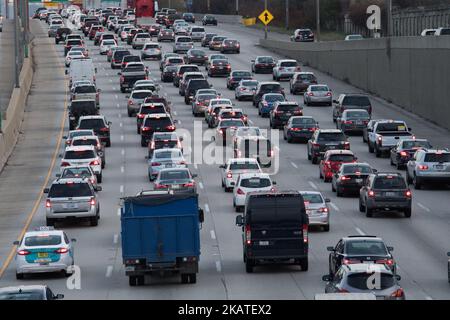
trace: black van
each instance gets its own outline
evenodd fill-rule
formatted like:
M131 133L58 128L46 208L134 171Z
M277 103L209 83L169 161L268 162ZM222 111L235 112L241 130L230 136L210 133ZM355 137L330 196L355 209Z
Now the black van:
M287 263L299 265L303 271L308 271L308 232L309 220L306 211L302 195L296 191L264 192L250 193L247 197L244 216L236 216L236 225L242 227L243 251L243 255L247 273L251 273L256 265L269 263L276 264L285 264Z

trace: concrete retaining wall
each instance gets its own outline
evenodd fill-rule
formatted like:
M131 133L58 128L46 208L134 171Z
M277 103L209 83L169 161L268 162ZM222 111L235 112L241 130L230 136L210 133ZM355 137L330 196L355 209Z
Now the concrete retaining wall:
M24 114L24 111L28 95L31 87L33 75L33 63L32 54L29 58L25 59L22 68L20 76L20 88L15 88L12 93L8 107L4 113L4 118L2 121L2 130L0 134L0 173L12 152L16 144L20 132Z
M274 52L290 57L339 79L346 81L359 88L378 96L443 127L450 129L450 58L450 37L404 37L400 38L367 40L348 42L342 41L314 43L295 43L260 39L260 45Z
M241 24L242 16L234 15L227 15L213 14L211 15L215 16L218 22L218 23L237 24L235 23ZM201 21L203 17L206 14L194 14L196 21Z

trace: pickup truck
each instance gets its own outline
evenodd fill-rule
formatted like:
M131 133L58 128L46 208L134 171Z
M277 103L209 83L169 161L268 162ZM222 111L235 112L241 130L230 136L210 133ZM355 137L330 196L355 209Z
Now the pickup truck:
M403 121L398 121L388 120L386 121L380 121L375 124L372 131L368 133L368 149L370 153L375 153L377 157L381 157L383 153L387 153L401 141L405 139L410 139L415 137L411 132L411 128Z
M143 63L137 62L130 62L122 71L117 74L121 76L120 79L120 88L122 93L124 93L128 90L132 89L136 81L141 80L148 80L148 69Z
M196 283L196 275L199 269L200 247L200 225L204 219L203 210L198 207L198 194L192 191L184 191L166 190L164 191L143 191L134 196L124 198L121 210L121 222L122 256L126 274L129 278L129 286L140 286L145 284L145 275L159 275L179 273L183 284Z
M71 101L78 100L91 100L91 99L96 101L96 105L99 106L99 97L100 89L96 89L96 86L91 84L84 85L76 86L71 92Z

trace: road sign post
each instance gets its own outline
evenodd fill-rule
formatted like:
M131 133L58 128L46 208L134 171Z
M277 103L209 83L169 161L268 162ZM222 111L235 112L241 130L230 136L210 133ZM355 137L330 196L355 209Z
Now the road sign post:
M267 39L267 31L268 25L274 18L272 14L266 9L259 15L259 19L265 26L265 39Z

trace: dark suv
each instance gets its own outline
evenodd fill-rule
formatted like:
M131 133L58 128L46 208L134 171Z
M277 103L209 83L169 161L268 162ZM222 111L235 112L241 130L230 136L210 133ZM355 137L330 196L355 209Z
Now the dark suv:
M329 252L329 275L333 277L342 265L369 262L367 263L385 264L389 266L393 272L395 271L396 263L391 253L395 249L387 246L382 239L374 236L351 236L343 238L339 241L335 247L326 247Z
M255 94L253 98L253 106L258 107L258 105L262 98L264 94L271 93L279 93L285 95L284 90L280 84L281 83L275 82L260 82L256 90Z
M236 225L242 228L243 250L243 256L246 267L246 272L251 273L257 264L274 263L281 264L292 263L300 266L303 272L308 270L308 233L309 219L305 207L303 196L298 191L288 191L286 192L266 192L252 193L247 196L244 216L236 216Z
M185 72L200 72L200 70L198 66L196 65L178 65L177 68L176 72L173 78L173 83L175 87L179 87L180 81L182 78Z
M80 117L78 125L76 129L92 129L99 138L101 142L105 142L107 148L111 146L110 129L111 122L107 121L105 117L101 115L97 115L95 116L84 116Z
M190 79L186 85L184 99L186 105L189 105L194 97L198 89L209 89L211 86L207 80L203 79Z
M333 122L336 122L336 118L341 118L344 111L350 109L363 109L367 111L372 116L372 106L368 96L360 94L341 94L337 100L332 101L336 104L333 108Z
M410 218L412 209L412 194L403 176L398 173L375 173L377 174L370 175L365 184L360 190L359 205L360 212L365 212L367 217L372 217L375 210L387 212L396 211L402 211L406 218Z
M303 108L296 102L276 102L273 109L270 113L270 126L272 129L281 128L286 124L292 116L303 116Z
M98 109L95 100L90 99L88 100L76 100L72 101L69 110L69 130L74 130L78 123L80 117L85 116L94 115L98 115Z
M331 150L350 150L350 144L347 139L346 135L340 130L330 129L322 129L315 131L312 137L308 142L307 151L308 156L308 160L312 160L312 164L317 164L320 158L322 158L326 151Z
M148 114L144 119L141 128L141 146L144 147L148 146L148 142L150 141L152 137L155 132L174 132L176 128L174 122L171 117L167 114Z

